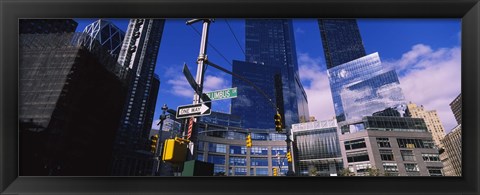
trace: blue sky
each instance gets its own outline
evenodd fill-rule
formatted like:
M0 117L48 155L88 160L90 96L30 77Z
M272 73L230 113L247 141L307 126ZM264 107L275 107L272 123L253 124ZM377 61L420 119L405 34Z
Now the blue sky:
M408 101L424 106L428 110L437 110L447 133L457 124L450 109L449 104L460 92L460 39L461 23L460 19L358 19L358 24L367 54L378 52L384 66L394 66L399 76L401 86ZM200 36L193 28L201 32L202 25L198 23L188 27L185 23L186 19L174 19L166 21L155 72L160 76L161 82L154 119L160 118L162 104L167 104L169 108L175 109L180 105L192 104L193 91L187 83L181 71L184 63L188 65L193 75L196 75L196 61L199 51ZM301 79L308 96L310 115L314 116L319 120L325 120L334 116L333 107L319 31L318 25L315 19L294 19L295 38ZM209 60L226 68L231 69L232 60L244 60L245 39L244 20L240 19L216 19L210 26L209 43L207 53ZM211 91L231 87L231 77L209 66L205 75L205 91ZM212 108L214 111L229 112L230 99L213 102ZM113 22L120 28L126 30L129 20L119 19L106 19ZM96 19L76 19L79 24L76 31L83 31L84 27ZM234 34L238 39L240 46L235 39Z

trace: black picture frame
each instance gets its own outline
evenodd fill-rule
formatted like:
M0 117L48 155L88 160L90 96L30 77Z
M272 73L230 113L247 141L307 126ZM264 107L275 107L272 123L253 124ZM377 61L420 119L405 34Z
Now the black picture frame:
M240 194L244 193L261 194L298 194L302 193L321 194L480 194L479 153L479 121L480 31L480 0L302 0L205 0L201 1L189 0L147 0L137 1L87 0L83 1L75 0L0 0L0 7L0 44L0 74L0 192L4 194L26 194L30 193L53 194L141 193L182 194L200 193L209 194ZM18 177L18 94L18 18L199 18L207 18L318 18L322 17L339 18L462 18L462 89L463 177L350 177L232 177Z

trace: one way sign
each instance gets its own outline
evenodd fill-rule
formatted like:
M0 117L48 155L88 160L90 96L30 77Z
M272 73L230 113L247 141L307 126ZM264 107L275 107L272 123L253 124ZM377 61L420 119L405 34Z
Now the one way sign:
M198 116L209 115L211 114L211 102L204 102L204 103L188 105L185 105L177 107L176 117L177 119L184 118L194 117Z

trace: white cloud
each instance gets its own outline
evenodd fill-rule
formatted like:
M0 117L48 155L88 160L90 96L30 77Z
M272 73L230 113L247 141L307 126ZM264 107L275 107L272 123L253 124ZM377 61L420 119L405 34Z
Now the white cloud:
M441 48L434 50L428 45L419 44L412 47L411 51L406 52L399 60L388 62L389 65L398 66L397 71L400 72L399 79L407 101L411 101L419 105L424 105L425 109L430 110L437 110L440 119L447 133L457 124L449 105L461 91L461 51L459 47L447 48Z
M207 75L206 77L205 75L204 88L204 92L206 92L218 90L228 88L230 87L228 81L227 81L221 76L217 76Z
M330 119L335 116L332 97L328 77L326 71L322 71L320 67L321 61L321 57L313 58L307 53L299 53L298 57L299 67L299 72L308 99L309 111L310 116L314 116L318 120L325 120Z
M174 77L174 78L167 81L168 84L172 85L170 92L171 93L174 95L182 97L193 97L194 92L193 90L186 79L183 75L179 76Z

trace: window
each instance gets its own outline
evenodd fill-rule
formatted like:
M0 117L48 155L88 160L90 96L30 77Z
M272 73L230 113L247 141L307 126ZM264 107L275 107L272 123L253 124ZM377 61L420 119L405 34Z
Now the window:
M363 164L359 164L355 165L355 166L357 173L367 172L369 167L370 168L371 168L371 164L369 163L365 163Z
M282 158L278 159L279 158L272 157L272 166L288 166L287 160L286 158Z
M234 157L232 156L229 158L230 166L234 165L235 166L246 166L246 158L244 157Z
M350 150L362 148L366 148L365 138L364 140L363 138L361 139L349 141L345 141L344 145L346 150Z
M384 171L389 173L398 173L398 170L397 163L384 162L383 165ZM396 174L392 174L394 175Z
M350 162L354 162L369 161L369 157L367 151L361 151L359 152L347 153L347 161Z
M208 155L208 162L215 164L223 164L224 166L225 162L225 156L221 155Z
M232 146L234 145L230 146L230 154L246 154L246 146Z
M405 163L404 166L405 166L405 170L408 172L419 172L419 169L417 164L413 163Z
M235 173L236 177L238 175L247 175L246 167L235 167Z
M223 165L214 165L214 173L218 173L221 172L225 173L225 166Z
M272 155L276 155L278 153L280 155L285 155L287 151L287 148L285 147L272 147Z
M390 148L391 146L389 140L389 138L376 138L378 147L383 148L381 147L386 147Z
M394 161L394 156L392 150L380 150L380 155L382 160L387 161Z
M439 154L422 154L423 160L427 162L436 162L440 161Z
M212 152L222 153L226 153L226 145L223 144L209 143L209 151Z
M268 168L256 168L256 176L268 176Z
M252 147L251 150L251 154L262 155L267 155L268 153L268 148L266 147Z
M266 158L251 158L251 166L268 166L268 159Z
M203 153L198 153L197 156L197 160L202 161L204 161Z
M442 169L442 167L427 167L427 168L429 172L430 176L443 176Z
M397 139L398 144L400 148L434 148L434 144L432 140L411 139L410 139Z
M401 153L403 161L415 161L415 157L414 156L413 151L409 150L401 150Z

